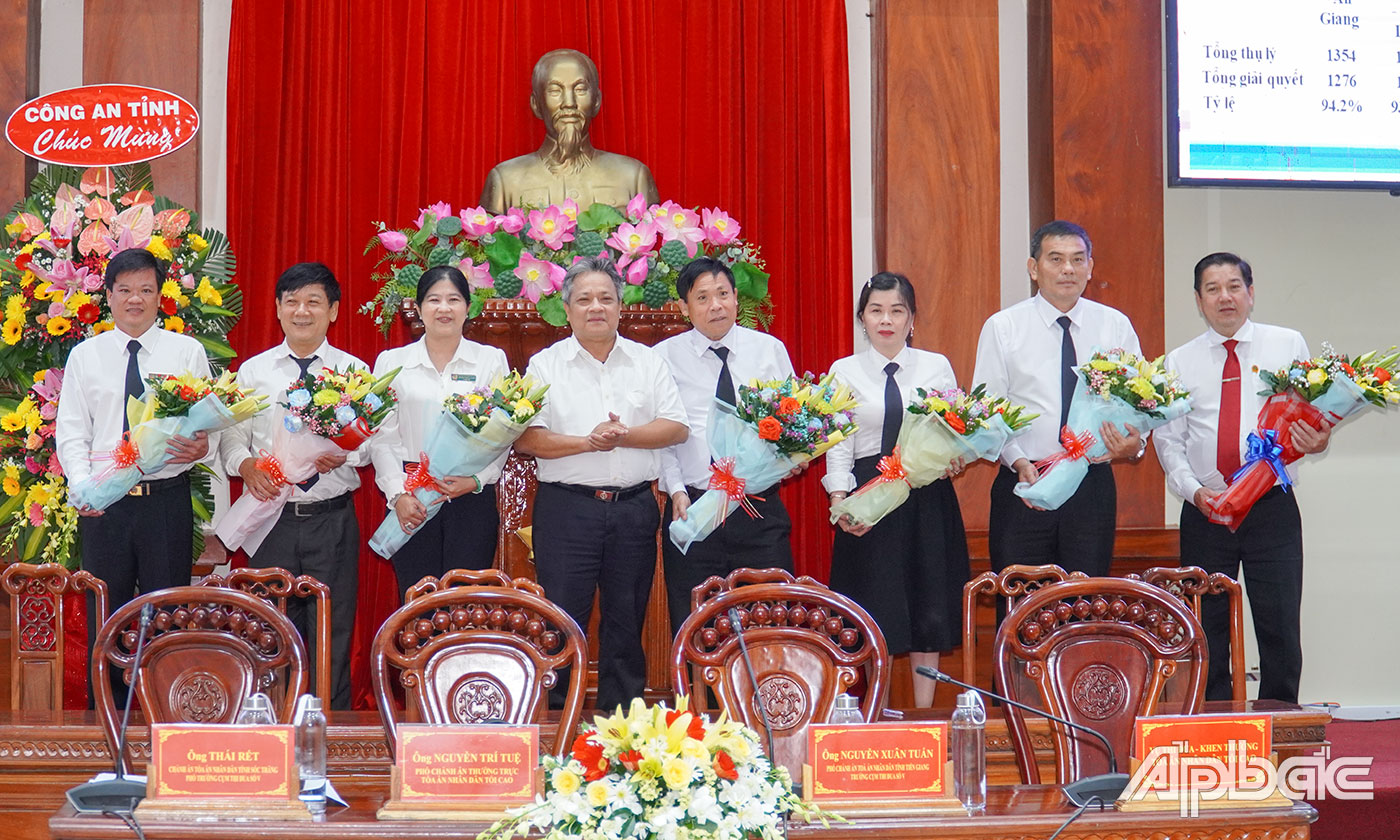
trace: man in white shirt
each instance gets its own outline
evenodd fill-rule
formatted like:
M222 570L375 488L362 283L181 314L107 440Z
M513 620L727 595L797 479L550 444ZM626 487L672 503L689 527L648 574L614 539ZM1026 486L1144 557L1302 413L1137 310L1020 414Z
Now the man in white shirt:
M737 394L736 383L787 378L795 373L785 346L773 336L737 325L737 294L732 270L719 260L703 256L687 264L679 274L676 285L682 311L695 328L656 344L656 350L664 357L675 380L689 421L690 435L685 442L662 451L661 488L668 498L663 523L684 518L691 502L707 491L711 475L707 426L716 398L733 405ZM737 510L710 536L691 545L684 555L663 532L662 544L669 611L673 635L689 614L691 590L714 574L722 577L739 568L793 568L790 518L775 486L745 488L760 519Z
M1208 520L1206 502L1225 490L1242 463L1247 438L1265 401L1257 371L1279 370L1311 355L1303 336L1295 330L1252 322L1250 318L1255 299L1250 265L1235 254L1221 252L1202 257L1194 269L1196 303L1209 329L1166 356L1166 369L1177 373L1191 395L1192 411L1157 430L1155 447L1171 490L1184 500L1180 520L1180 562L1237 578L1243 568L1259 646L1261 680L1258 698L1297 703L1302 660L1300 629L1303 552L1300 515L1295 496L1277 485L1255 504L1236 532ZM1232 699L1227 596L1217 594L1203 600L1203 622L1210 646L1207 700ZM1297 420L1290 431L1299 451L1310 454L1326 449L1331 426L1318 430Z
M991 490L989 547L992 569L999 571L1012 564L1052 564L1098 576L1109 574L1116 528L1116 487L1109 463L1094 464L1076 493L1056 511L1038 510L1012 492L1018 481L1032 484L1039 478L1035 463L1061 450L1060 433L1066 422L1070 400L1079 383L1075 368L1087 362L1094 351L1120 348L1140 354L1140 343L1128 318L1117 310L1082 297L1093 269L1092 244L1087 232L1078 224L1057 220L1045 224L1032 235L1028 271L1038 294L992 315L985 323L979 339L973 383L985 383L989 393L1004 396L1040 415L1025 432L1009 441L1000 458L1002 466ZM1126 437L1107 422L1097 431L1109 451L1109 460L1138 460L1145 449L1145 438L1136 432Z
M64 385L56 416L55 435L57 454L70 486L106 468L93 460L115 450L127 429L126 398L143 394L147 375L158 374L210 376L210 368L203 346L195 339L157 327L165 266L146 250L131 249L112 256L103 277L115 328L82 341L70 353L64 372ZM191 438L173 437L168 446L170 462L103 511L78 507L83 568L106 582L109 594L109 611L114 611L138 594L191 583L194 520L188 469L210 452L210 437L202 431ZM126 687L113 680L117 703L125 705ZM97 629L89 611L89 635Z
M329 586L331 605L331 709L350 709L350 647L357 604L359 532L352 501L360 480L356 468L368 462L367 446L351 452L321 455L316 462L318 473L294 487L274 528L249 559L250 568L283 568L295 575L308 574ZM361 360L327 343L327 330L337 318L342 289L330 269L317 261L292 265L277 278L274 292L277 317L286 338L282 343L245 361L238 371L238 387L269 396L269 408L253 418L222 433L219 451L225 473L243 478L244 490L262 501L278 496L279 486L255 466L261 453L270 453L286 413L287 386L310 371L369 367ZM307 642L315 672L315 604L308 611L307 598L288 601L288 614Z
M577 259L564 278L561 294L573 334L534 355L526 372L551 387L544 407L516 444L517 451L538 458L538 490L535 498L533 539L538 580L549 598L572 615L581 628L588 628L595 590L600 598L598 707L607 711L643 695L646 671L641 636L657 552L658 505L650 483L660 475L659 450L684 442L687 436L686 416L675 383L662 357L652 349L617 335L623 286L616 268L605 258Z

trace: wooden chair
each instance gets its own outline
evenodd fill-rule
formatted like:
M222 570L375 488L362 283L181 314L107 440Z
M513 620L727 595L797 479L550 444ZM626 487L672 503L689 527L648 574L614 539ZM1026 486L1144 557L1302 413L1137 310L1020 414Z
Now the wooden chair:
M1073 579L1088 579L1084 572L1068 572L1060 566L1051 564L1035 566L1012 564L1000 572L990 571L982 573L965 584L963 596L963 642L962 647L963 669L962 680L971 684L991 686L990 673L983 680L979 680L978 633L978 607L987 601L997 604L999 599L1004 599L1008 612L1023 598L1047 585ZM993 621L993 636L996 630Z
M856 683L862 671L867 683L861 711L865 720L878 720L886 705L892 664L882 633L868 613L855 602L808 577L797 578L782 569L740 569L723 578L712 577L693 590L693 610L676 635L672 651L672 675L675 692L689 695L692 711L705 711L705 690L710 688L727 714L764 735L764 723L757 704L761 703L772 728L772 758L798 778L806 755L807 725L828 720L837 695ZM729 612L736 609L756 678L751 683Z
M245 592L270 603L282 613L287 615L289 598L311 598L316 608L315 637L315 669L314 692L322 701L324 709L329 709L333 691L331 687L331 604L329 587L318 579L309 575L294 576L286 569L273 567L261 569L244 568L232 570L227 576L209 575L199 581L197 585L225 587Z
M387 618L376 635L372 647L371 678L392 755L396 753L398 710L391 696L391 669L396 671L412 712L424 722L437 724L500 721L523 724L542 720L550 692L567 668L568 685L564 708L549 749L561 756L569 747L579 720L587 677L587 658L583 632L568 614L548 600L539 585L526 579L510 580L497 569L481 571L455 570L439 580L426 578L408 591L405 604Z
M1232 700L1239 702L1247 701L1242 587L1237 581L1222 573L1209 573L1197 566L1179 567L1154 567L1146 570L1140 579L1172 593L1190 606L1198 618L1202 617L1202 597L1208 595L1225 595L1228 600Z
M1203 702L1207 654L1204 633L1195 615L1184 602L1159 587L1140 581L1116 578L1092 578L1049 585L1023 598L999 628L994 648L999 686L1013 699L1039 705L1054 714L1099 731L1109 739L1120 761L1119 771L1125 772L1135 717L1156 714L1191 714L1199 711ZM1065 783L1109 770L1107 757L1097 740L1051 723L1058 782ZM1024 712L1003 706L1023 782L1037 784L1041 781ZM1178 706L1162 701L1163 684L1184 667L1187 681ZM1033 694L1022 693L1025 685L1033 686Z
M85 571L71 571L57 563L36 564L12 563L0 571L0 586L10 598L10 639L9 663L11 708L15 710L61 710L63 706L65 652L63 631L65 614L64 596L69 593L93 592L96 626L100 627L107 618L108 599L106 583Z
M115 705L110 677L115 668L129 684L136 683L135 692L147 722L233 723L244 698L257 691L267 692L272 699L277 722L290 724L298 696L307 690L306 653L301 638L289 619L266 601L237 590L210 586L181 586L142 595L118 608L99 631L94 643L92 682L96 703L112 755L117 755L120 717ZM154 607L138 676L131 673L137 642L138 615L147 603ZM126 754L117 756L124 770L130 766Z

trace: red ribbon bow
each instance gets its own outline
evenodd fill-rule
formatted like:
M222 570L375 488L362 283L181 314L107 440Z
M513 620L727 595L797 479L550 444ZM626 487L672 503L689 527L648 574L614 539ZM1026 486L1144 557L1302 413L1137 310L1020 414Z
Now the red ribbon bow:
M882 457L877 464L878 471L882 480L888 482L903 481L908 484L907 472L903 466L900 457L899 447L897 445L890 455Z
M274 484L279 487L291 483L286 476L280 463L277 458L264 450L260 450L260 455L255 462L255 468L259 471L265 473Z
M762 518L745 492L746 481L734 474L735 459L731 456L716 460L711 466L711 475L709 483L709 489L719 490L725 494L728 501L735 501L753 518ZM728 513L727 504L720 520L722 524ZM762 497L753 496L752 498L764 501Z
M130 432L126 432L117 446L111 452L113 467L118 469L130 467L136 465L140 457L138 447L130 438Z
M429 459L426 453L420 452L420 457L418 462L408 469L404 485L404 492L412 493L418 489L427 489L435 491L443 495L447 495L446 491L429 472Z
M1088 448L1094 445L1097 441L1093 434L1087 430L1076 435L1067 425L1062 429L1061 436L1062 450L1034 464L1038 471L1043 472L1056 463L1063 461L1073 461L1086 457Z

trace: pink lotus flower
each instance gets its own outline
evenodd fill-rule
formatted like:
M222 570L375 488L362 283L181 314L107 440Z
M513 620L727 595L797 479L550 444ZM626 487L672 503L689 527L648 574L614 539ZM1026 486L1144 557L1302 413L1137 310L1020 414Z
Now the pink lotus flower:
M647 252L655 245L657 234L656 226L651 222L642 222L635 225L623 222L608 239L606 243L624 255L630 257Z
M524 229L526 222L524 213L521 209L512 207L503 215L494 217L501 231L512 234L517 234Z
M626 215L634 222L640 222L647 207L645 195L639 192L630 200L626 206Z
M393 253L397 253L402 251L406 248L408 240L407 236L400 232L395 230L386 230L381 232L377 235L382 245L389 251Z
M443 219L452 214L451 206L445 202L437 202L420 211L420 215L414 224L421 230L426 222L426 218L429 213L432 214L434 221Z
M705 233L700 227L700 216L693 211L668 201L660 208L663 212L657 215L655 223L664 241L680 240L685 244L689 256L695 257L699 246L705 237Z
M494 278L490 271L489 263L476 264L468 259L462 262L459 268L466 277L470 288L475 289L494 288Z
M476 238L494 233L497 228L497 222L495 217L481 206L469 209L463 209L459 215L462 222L464 231L471 237Z
M722 210L717 208L703 210L703 219L702 224L706 238L711 245L720 246L727 245L738 237L741 229L739 223Z
M630 259L625 257L618 264L619 271L623 272L624 280L631 285L642 285L646 282L649 272L649 264L646 254L640 254Z
M565 243L574 239L572 232L576 226L576 222L570 218L557 206L553 205L542 210L531 210L528 217L530 225L528 235L553 250L559 250Z
M563 267L552 262L539 259L526 252L522 252L518 265L514 270L514 274L521 279L523 285L522 294L536 304L541 296L558 290L561 286L566 272Z
M560 208L564 215L576 222L579 210L577 203L574 199L565 199Z

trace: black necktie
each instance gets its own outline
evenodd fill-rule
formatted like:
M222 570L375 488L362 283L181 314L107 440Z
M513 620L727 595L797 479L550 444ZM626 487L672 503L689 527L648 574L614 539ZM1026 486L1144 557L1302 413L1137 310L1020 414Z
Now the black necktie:
M1067 422L1069 410L1078 380L1077 369L1077 357L1070 330L1072 322L1068 316L1060 316L1057 320L1063 331L1061 354L1061 395L1060 422L1057 431L1057 439Z
M299 358L293 354L289 356L298 366L300 370L300 378L305 379L311 365L318 357L314 355L306 358ZM295 485L304 492L308 491L316 484L319 479L319 473L313 473L309 478Z
M138 340L132 339L128 342L127 349L129 355L125 379L125 396L129 398L134 397L139 399L144 391L139 365L138 355L142 345ZM123 399L121 407L122 423L123 432L129 431L129 419L127 409L128 399Z
M891 362L884 367L886 378L884 400L884 413L881 442L881 456L892 453L900 431L904 407L902 394L894 376L900 367L898 363Z
M730 351L727 347L719 346L709 348L721 361L721 367L718 378L715 393L716 398L730 405L736 405L736 395L730 370L727 362Z

